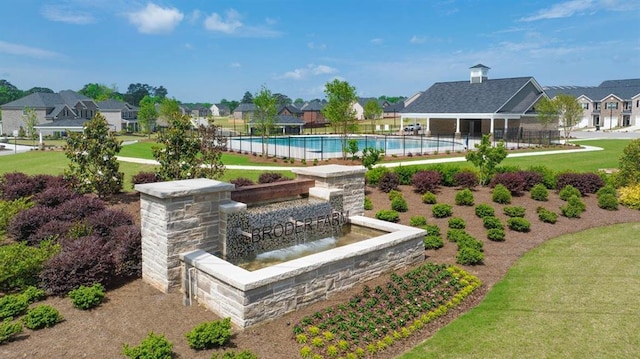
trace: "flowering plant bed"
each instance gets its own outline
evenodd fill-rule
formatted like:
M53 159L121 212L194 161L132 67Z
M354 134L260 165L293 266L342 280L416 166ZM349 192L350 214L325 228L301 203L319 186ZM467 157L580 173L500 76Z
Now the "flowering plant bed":
M429 322L447 313L448 310L457 306L482 283L478 278L457 267L444 264L426 263L401 276L394 273L390 275L390 281L372 288L365 285L360 293L351 297L348 302L328 307L302 319L293 329L295 340L301 345L300 354L302 358L323 357L334 357L359 358L382 351L399 340L406 338Z

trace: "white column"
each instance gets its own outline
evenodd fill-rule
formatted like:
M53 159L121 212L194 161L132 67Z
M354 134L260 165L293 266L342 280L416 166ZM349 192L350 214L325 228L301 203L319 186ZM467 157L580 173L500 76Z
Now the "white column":
M494 118L495 117L491 116L490 121L490 133L493 137L494 129Z
M456 133L460 133L460 118L456 118Z
M505 118L504 121L505 121L504 124L504 128L506 134L508 127L508 118Z
M430 132L430 119L428 116L426 119L426 131L429 132Z
M42 144L43 142L43 137L41 129L39 132L39 144Z

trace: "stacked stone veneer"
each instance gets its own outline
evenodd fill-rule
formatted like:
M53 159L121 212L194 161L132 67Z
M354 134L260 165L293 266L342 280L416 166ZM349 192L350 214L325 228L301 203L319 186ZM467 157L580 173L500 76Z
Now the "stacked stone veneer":
M185 303L191 303L193 299L223 317L230 317L237 326L244 327L277 317L327 297L334 293L391 270L415 263L423 258L422 230L358 216L364 212L364 167L330 165L295 170L299 178L314 179L317 185L309 190L309 199L295 207L290 203L281 205L275 204L248 210L247 205L229 199L233 184L202 179L135 185L141 196L143 279L163 292L180 289L185 293ZM246 242L252 226L252 216L270 218L275 216L300 218L294 209L303 207L303 217L317 215L321 207L323 211L349 213L349 221L353 224L366 226L390 233L374 238L250 272L223 260L226 254L235 255L242 251L242 241Z

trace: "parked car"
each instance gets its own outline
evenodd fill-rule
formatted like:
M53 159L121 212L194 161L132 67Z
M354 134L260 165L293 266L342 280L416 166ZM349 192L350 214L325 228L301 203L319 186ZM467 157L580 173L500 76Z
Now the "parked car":
M404 129L405 132L409 132L420 131L421 129L421 124L417 123L415 123L407 125Z

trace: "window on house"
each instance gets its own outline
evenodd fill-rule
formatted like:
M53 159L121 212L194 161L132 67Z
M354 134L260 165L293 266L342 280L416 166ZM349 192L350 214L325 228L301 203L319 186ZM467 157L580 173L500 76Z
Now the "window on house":
M631 105L630 102L627 101L623 103L623 109L625 110L629 110L631 109Z
M592 103L594 104L594 110L600 110L600 104L601 103L597 102Z
M581 106L583 110L588 110L589 108L589 103L581 103Z
M617 109L618 107L618 103L616 102L607 102L606 105L606 109Z

